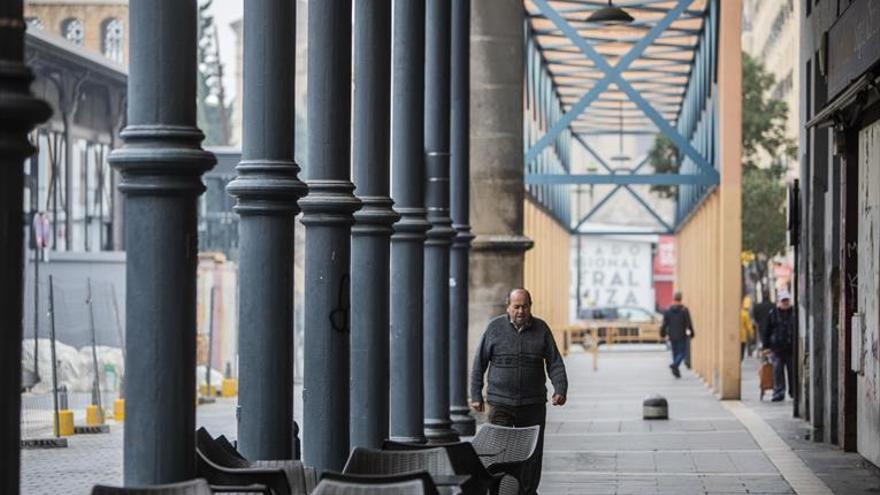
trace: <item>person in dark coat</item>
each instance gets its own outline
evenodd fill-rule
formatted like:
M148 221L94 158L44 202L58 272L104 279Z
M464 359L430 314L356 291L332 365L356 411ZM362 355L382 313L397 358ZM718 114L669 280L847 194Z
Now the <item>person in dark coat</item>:
M776 307L770 299L769 294L766 290L761 292L761 302L754 304L752 308L752 318L755 322L757 326L757 333L758 339L762 341L759 342L760 346L765 349L769 348L769 344L763 341L763 335L767 332L767 328L769 321L770 312Z
M492 319L483 335L475 354L471 377L470 406L478 412L484 411L483 392L484 376L488 368L487 400L489 404L488 418L490 423L510 427L541 426L535 454L525 469L521 494L535 495L541 479L543 443L547 398L546 379L550 379L554 389L551 402L555 406L565 405L568 383L564 362L547 323L531 314L532 299L528 291L522 288L511 290L507 297L507 313Z
M791 303L791 296L787 291L781 290L777 295L777 305L769 314L765 331L763 328L761 337L765 353L769 353L774 375L774 385L772 401L782 401L785 397L787 379L789 396L793 396L793 362L792 358L793 337L795 330L795 323L794 310Z
M670 344L672 355L672 362L669 367L676 378L682 377L679 370L680 363L686 358L688 347L688 339L693 338L695 334L690 314L688 308L682 304L682 293L677 291L674 295L674 304L669 307L664 313L663 320L660 330L660 334L662 338L666 338Z

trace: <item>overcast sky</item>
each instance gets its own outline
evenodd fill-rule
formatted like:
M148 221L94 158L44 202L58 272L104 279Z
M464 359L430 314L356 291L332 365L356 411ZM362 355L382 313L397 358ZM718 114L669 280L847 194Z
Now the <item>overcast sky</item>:
M229 24L242 17L243 9L243 0L214 0L210 10L214 16L214 21L217 26L220 45L220 55L224 68L224 88L228 99L227 103L231 102L231 98L235 97L235 36Z

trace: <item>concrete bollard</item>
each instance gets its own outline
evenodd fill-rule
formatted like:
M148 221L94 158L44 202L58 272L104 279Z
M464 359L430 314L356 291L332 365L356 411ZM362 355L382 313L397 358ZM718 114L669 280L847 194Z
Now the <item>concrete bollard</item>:
M665 398L657 394L647 396L643 401L643 419L647 420L660 419L668 419L668 404Z

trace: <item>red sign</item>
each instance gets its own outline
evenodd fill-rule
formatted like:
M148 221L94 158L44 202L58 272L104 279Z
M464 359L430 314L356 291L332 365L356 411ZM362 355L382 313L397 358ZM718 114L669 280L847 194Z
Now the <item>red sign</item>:
M656 256L654 257L653 270L655 276L674 276L676 258L674 236L660 236L658 240Z

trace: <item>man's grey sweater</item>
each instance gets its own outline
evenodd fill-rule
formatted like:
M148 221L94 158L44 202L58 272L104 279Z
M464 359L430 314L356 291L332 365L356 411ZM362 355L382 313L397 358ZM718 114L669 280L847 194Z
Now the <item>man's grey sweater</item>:
M471 401L482 401L483 378L487 367L489 366L487 398L489 403L513 406L519 406L543 403L547 401L546 376L550 377L555 393L563 396L567 394L567 379L565 366L549 327L544 321L533 317L522 331L517 331L506 314L491 320L482 338L474 359L471 380Z

